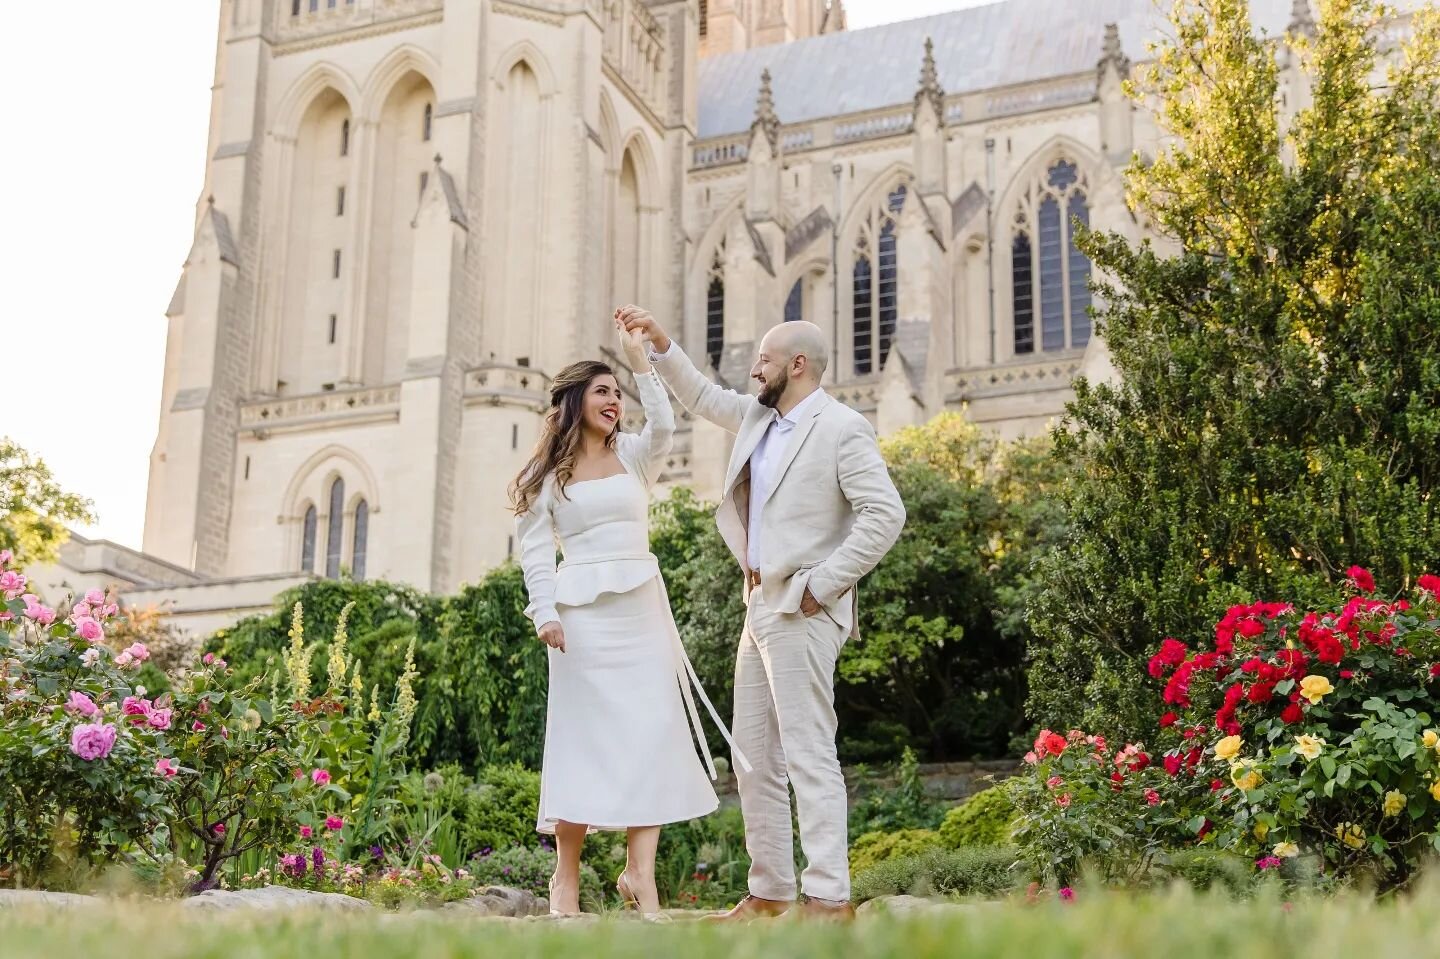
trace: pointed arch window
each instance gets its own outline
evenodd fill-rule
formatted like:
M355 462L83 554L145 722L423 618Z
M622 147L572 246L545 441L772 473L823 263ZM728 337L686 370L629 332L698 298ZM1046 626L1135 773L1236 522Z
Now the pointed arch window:
M855 376L865 376L883 368L892 345L898 318L898 265L897 220L906 200L907 188L902 183L888 194L882 204L867 215L857 234L852 272L852 358Z
M716 249L709 272L706 290L706 301L705 314L706 322L705 342L706 354L711 365L718 369L724 349L724 311L725 305L724 266L725 242L722 238Z
M338 578L340 571L344 518L344 504L345 486L342 478L336 478L331 485L329 497L329 509L327 527L325 576L329 578Z
M351 124L347 117L342 123L341 127L340 148L340 156L345 157L349 154Z
M422 131L422 136L424 141L430 141L432 137L433 121L433 105L427 103L424 108Z
M353 578L357 580L365 579L366 561L366 554L368 542L368 518L369 510L367 501L363 498L358 501L354 513L354 522L351 569Z
M1037 319L1039 349L1044 352L1082 348L1090 341L1091 263L1076 244L1077 226L1089 226L1086 178L1075 163L1061 158L1047 169L1042 179L1030 186L1022 196L1014 218L1011 269L1014 351L1018 355L1034 353L1037 343Z
M785 302L783 316L784 322L795 322L803 319L803 278L799 278L793 284Z
M304 514L302 529L301 560L300 567L302 571L311 573L315 572L316 546L316 541L318 529L318 517L316 508L313 504L308 506Z

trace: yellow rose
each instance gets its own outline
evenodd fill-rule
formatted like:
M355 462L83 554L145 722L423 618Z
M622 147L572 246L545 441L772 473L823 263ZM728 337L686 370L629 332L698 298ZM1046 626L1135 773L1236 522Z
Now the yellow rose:
M1318 757L1326 744L1323 738L1312 736L1307 734L1295 736L1296 745L1294 751L1308 761L1312 761Z
M1440 780L1436 780L1430 788L1430 793L1435 800L1440 801Z
M1254 769L1252 760L1243 760L1231 765L1231 781L1236 788L1247 791L1257 788L1264 781L1259 772Z
M1365 834L1362 828L1357 824L1346 822L1336 827L1336 836L1346 845L1354 849L1362 849L1365 844Z
M1312 705L1317 704L1326 694L1335 691L1327 677L1312 674L1303 678L1300 683L1300 695L1307 699Z
M1384 816L1389 817L1397 816L1406 806L1407 798L1403 793L1397 790L1391 790L1385 794L1382 807Z
M1215 746L1215 754L1218 759L1230 761L1238 754L1242 746L1242 739L1237 734L1220 739Z
M1253 828L1253 833L1257 841L1263 842L1268 834L1270 826L1263 822L1257 822Z
M1433 729L1426 729L1422 735L1422 742L1424 747L1428 749L1434 749L1440 741L1440 734Z
M1273 847L1272 854L1281 858L1293 858L1299 856L1299 847L1295 842L1283 841Z

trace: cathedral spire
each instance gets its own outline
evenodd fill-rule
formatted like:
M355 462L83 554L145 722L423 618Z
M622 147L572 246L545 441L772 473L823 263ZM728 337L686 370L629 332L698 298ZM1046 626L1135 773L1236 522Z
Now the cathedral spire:
M757 98L755 118L751 125L752 139L756 130L762 131L768 140L773 154L779 153L779 130L781 123L775 111L771 83L771 76L767 67L762 73L760 90Z
M937 70L933 54L933 39L927 36L925 43L925 50L920 78L920 84L914 100L917 113L922 103L928 100L933 107L937 120L943 124L944 112L944 91L939 82Z
M1129 76L1131 63L1123 50L1117 23L1110 23L1105 25L1105 32L1102 44L1102 56L1097 65L1097 78L1102 80L1108 68L1113 67L1119 77L1123 80Z
M1309 0L1292 0L1291 18L1286 32L1293 36L1301 35L1313 38L1317 32L1317 28L1310 5Z

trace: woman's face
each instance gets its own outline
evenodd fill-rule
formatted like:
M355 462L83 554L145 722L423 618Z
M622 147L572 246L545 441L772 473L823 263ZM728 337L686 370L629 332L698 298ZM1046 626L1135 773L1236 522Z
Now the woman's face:
M583 428L601 437L607 437L617 428L623 413L623 398L615 376L603 374L594 378L587 384L581 410Z

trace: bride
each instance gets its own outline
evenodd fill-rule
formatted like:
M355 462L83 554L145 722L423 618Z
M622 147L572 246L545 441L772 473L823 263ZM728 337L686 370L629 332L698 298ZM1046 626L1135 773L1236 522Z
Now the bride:
M671 447L675 418L664 388L649 364L642 334L626 332L616 323L647 421L638 436L619 432L625 399L612 369L599 361L580 361L559 372L550 389L551 404L534 454L510 486L529 601L526 612L549 649L548 706L537 831L555 836L559 860L551 884L552 913L579 913L579 856L588 831L609 830L627 832L627 864L615 883L623 900L649 917L660 916L653 868L661 825L708 815L719 803L706 774L716 776L690 689L693 684L743 769L747 766L695 676L676 629L656 558L648 550L648 493ZM691 737L691 728L704 756L704 768ZM556 567L557 538L565 557Z

